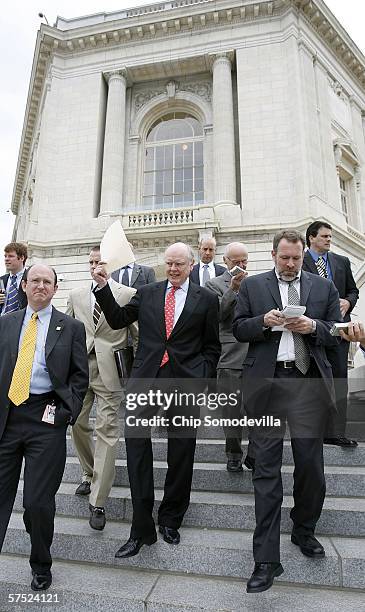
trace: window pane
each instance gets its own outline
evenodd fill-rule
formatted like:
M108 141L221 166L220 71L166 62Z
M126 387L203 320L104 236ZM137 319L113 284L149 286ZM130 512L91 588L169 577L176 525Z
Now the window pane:
M165 160L164 167L167 168L172 168L173 166L173 145L169 145L164 147L164 152Z
M154 166L154 149L150 148L149 147L146 151L145 170L153 170Z

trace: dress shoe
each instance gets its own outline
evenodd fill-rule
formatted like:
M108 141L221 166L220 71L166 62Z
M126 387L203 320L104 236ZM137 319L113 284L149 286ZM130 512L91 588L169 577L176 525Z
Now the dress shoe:
M244 461L244 465L248 468L246 469L253 471L255 467L255 460L254 458L247 455Z
M358 444L356 440L351 439L347 438L344 436L336 436L338 437L328 438L324 438L323 442L326 444L334 445L339 446L346 448L354 448L358 446Z
M50 571L49 571L45 574L36 573L36 572L32 570L32 575L33 577L31 583L31 589L34 591L39 591L48 589L51 586L52 582L52 575Z
M89 504L90 516L89 523L92 528L96 530L103 530L105 526L106 522L105 509L102 507L95 507Z
M161 526L160 524L159 529L159 531L163 536L164 541L170 544L176 545L180 543L180 535L177 529L172 528L165 526Z
M157 536L155 532L154 534L146 538L136 538L138 539L129 538L127 542L122 546L118 550L115 554L115 558L125 558L134 556L138 554L142 546L145 544L149 546L153 544L157 541Z
M227 464L227 471L232 472L242 472L243 470L242 463L240 459L228 459Z
M312 535L298 535L292 532L291 539L292 543L293 543L299 547L303 555L314 558L322 558L326 555L323 547L317 539Z
M91 490L91 486L90 482L86 481L83 481L77 488L75 492L75 496L76 495L86 496L90 494Z
M274 578L280 576L284 571L281 563L255 563L255 567L253 573L251 577L247 583L246 589L247 593L255 593L262 592L268 590L272 586Z

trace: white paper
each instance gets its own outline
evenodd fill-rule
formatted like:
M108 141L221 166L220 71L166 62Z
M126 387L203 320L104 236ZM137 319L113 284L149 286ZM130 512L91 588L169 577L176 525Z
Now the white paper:
M126 237L120 221L118 220L113 223L106 231L101 241L100 248L101 261L105 263L105 268L108 274L110 274L114 271L135 261L135 257Z
M304 314L306 310L306 306L296 305L287 305L281 312L281 313L285 318L289 318L298 317L304 315Z

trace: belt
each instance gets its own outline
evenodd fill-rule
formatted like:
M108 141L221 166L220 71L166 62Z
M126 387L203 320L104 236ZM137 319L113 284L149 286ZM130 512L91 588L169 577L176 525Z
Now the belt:
M295 362L296 361L291 361L285 360L287 361L277 361L276 363L276 367L281 367L285 369L291 369L296 367Z

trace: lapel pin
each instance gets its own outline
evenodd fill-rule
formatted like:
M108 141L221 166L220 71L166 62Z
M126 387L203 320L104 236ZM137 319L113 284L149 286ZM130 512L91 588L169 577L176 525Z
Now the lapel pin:
M60 331L61 329L61 328L59 325L57 328L56 326L56 331Z

